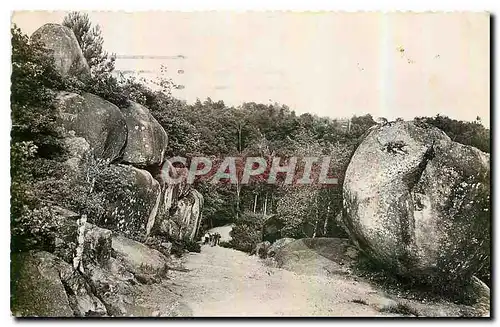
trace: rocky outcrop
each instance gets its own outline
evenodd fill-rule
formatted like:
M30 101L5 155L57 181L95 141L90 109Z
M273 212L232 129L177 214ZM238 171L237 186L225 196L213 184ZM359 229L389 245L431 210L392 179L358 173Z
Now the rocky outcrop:
M54 255L47 252L29 252L20 254L15 254L12 258L12 296L11 309L14 315L25 317L32 316L53 317L76 316L82 317L91 316L103 316L107 314L105 306L93 292L91 287L80 273L72 269L71 265Z
M323 275L338 274L345 275L351 271L351 267L355 264L358 250L350 243L348 239L338 238L306 238L304 239L294 240L278 248L273 258L278 267L293 271L299 274L310 275Z
M475 148L454 142L442 131L429 125L407 122L394 122L381 126L373 127L356 150L347 169L343 186L344 205L343 222L352 239L369 257L378 261L398 274L426 280L447 281L467 280L488 262L490 241L489 237L490 215L490 170L489 155Z
M68 158L65 163L70 169L64 170L79 183L91 186L91 194L86 202L73 204L80 209L85 204L90 205L79 214L61 207L53 206L49 208L58 226L57 230L49 236L46 244L51 252L29 252L12 255L12 313L19 316L156 316L154 312L136 302L137 285L160 282L168 271L167 259L172 247L167 238L188 238L193 240L199 227L203 202L202 195L185 183L168 185L157 175L164 161L168 138L164 129L144 106L133 102L121 109L98 96L88 93L78 94L67 92L58 92L53 103L58 111L58 123ZM91 72L73 32L68 28L55 24L46 24L33 33L32 42L39 42L48 50L58 72L65 77L87 79ZM169 222L166 236L148 238L155 227L163 226L165 221ZM150 241L166 255L143 244L146 240ZM176 313L174 309L164 314Z
M68 154L68 158L64 163L73 171L77 171L79 168L82 161L90 151L91 148L90 145L84 137L74 137L67 137L62 140L63 144Z
M136 273L151 274L161 273L165 271L168 259L164 255L158 251L148 247L143 244L118 235L112 238L112 247L116 254L116 257L121 259L128 271Z
M473 276L469 284L466 289L466 293L475 301L474 308L483 316L490 316L491 296L491 291L489 287L483 282L479 279L477 277Z
M128 237L141 241L145 240L151 229L154 224L160 202L160 197L161 193L159 183L151 175L148 171L139 169L131 166L119 165L111 165L102 175L96 183L96 189L105 192L106 212L103 219L96 224L98 225L119 232Z
M274 257L279 249L286 245L295 241L295 239L291 238L284 238L277 240L271 244L267 250L267 257Z
M123 162L140 167L155 165L159 165L163 163L167 144L167 134L163 128L151 114L147 108L132 101L128 107L122 108L122 112L125 118L128 131L128 137L126 146L124 151Z
M191 185L186 183L186 177L189 171L185 168L178 168L171 166L167 160L164 164L169 166L168 171L165 166L157 177L162 188L161 204L159 209L157 218L153 229L155 233L169 236L175 239L186 239L194 240L200 227L202 216L202 210L204 199L200 193L191 187ZM169 176L175 180L179 178L180 182L171 182L165 175L169 171Z
M127 316L134 308L134 293L133 286L129 281L118 275L109 273L110 271L94 265L92 265L87 268L87 272L89 283L91 286L100 297L106 308L108 315L113 316Z
M15 316L47 316L51 317L72 316L84 317L93 316L149 316L153 313L136 302L137 292L135 287L138 283L149 284L159 282L165 277L168 271L167 259L163 254L140 243L119 235L112 236L111 231L87 223L84 232L81 267L72 267L73 258L77 252L77 238L79 227L77 223L79 215L63 208L55 207L54 212L62 219L66 219L58 233L54 255L47 252L29 252L12 255L12 290L11 309Z
M73 316L73 311L71 307L63 284L61 280L61 274L60 259L47 252L27 252L11 255L11 310L14 316L31 317L66 317Z
M85 223L85 227L83 230L84 240L82 245L78 245L78 236L80 227L78 222L81 216L75 212L59 207L51 207L58 220L59 228L55 234L54 247L54 254L69 264L73 264L73 259L77 250L78 246L83 246L82 256L84 265L91 264L101 265L107 268L111 255L111 231L94 225L90 223Z
M81 95L66 92L62 92L57 95L55 106L59 109L61 124L68 132L73 131L76 136L84 138L90 145L95 155L99 158L115 161L122 156L124 147L127 142L127 126L124 118L119 108L111 103L99 97L89 93L85 93Z
M105 306L97 296L93 294L91 286L86 281L84 277L80 273L72 271L70 266L66 264L65 274L62 275L63 281L69 301L70 305L72 308L75 316L79 317L98 316L104 316L108 314Z
M90 69L74 34L72 30L62 25L49 23L44 25L35 31L31 37L32 41L41 42L45 48L49 50L50 55L53 60L55 68L62 76L73 76L81 78L88 77L90 76Z
M165 212L169 211L177 206L178 201L188 195L191 189L191 185L187 184L186 180L188 172L188 168L180 168L172 167L168 161L163 164L169 166L171 179L180 179L182 182L174 183L164 182L169 180L165 177L166 171L162 170L161 174L158 178L164 190L163 205Z
M201 220L201 210L203 206L204 198L199 192L192 188L188 193L188 194L177 201L176 209L173 214L163 218L159 228L161 233L166 234L178 239L182 239L186 238L193 241L198 232Z

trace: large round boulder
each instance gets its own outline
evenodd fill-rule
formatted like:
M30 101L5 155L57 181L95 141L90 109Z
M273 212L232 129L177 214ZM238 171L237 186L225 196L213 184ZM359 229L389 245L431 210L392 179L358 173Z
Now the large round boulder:
M467 280L475 273L488 265L490 241L490 165L489 155L475 148L454 142L440 129L422 123L401 121L372 127L355 152L346 171L343 187L344 205L343 222L353 241L370 257L398 274L431 282Z
M122 112L125 118L128 131L128 137L126 146L124 151L123 162L142 167L153 165L159 165L163 163L167 144L167 134L163 128L151 114L147 108L131 101L129 106L122 108Z
M32 41L39 42L48 50L53 61L55 69L63 76L86 77L90 77L90 69L76 38L73 32L70 28L57 24L47 23L35 31L31 37Z
M137 273L159 273L165 271L167 263L167 258L162 253L143 244L119 235L117 235L112 238L112 247L117 256L123 263L127 270Z
M62 92L56 96L56 106L59 111L59 116L63 127L68 132L73 131L77 137L83 137L90 145L93 151L97 157L114 161L121 157L125 145L127 140L127 126L124 118L119 108L111 103L95 95L88 93L80 95L74 93Z

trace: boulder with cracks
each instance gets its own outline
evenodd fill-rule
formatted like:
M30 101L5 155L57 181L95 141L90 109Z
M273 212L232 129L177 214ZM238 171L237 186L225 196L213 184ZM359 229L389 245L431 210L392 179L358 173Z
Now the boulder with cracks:
M356 150L347 169L343 186L344 205L343 222L352 240L371 258L398 274L431 282L441 281L458 282L468 281L475 274L481 274L482 268L487 268L489 262L490 186L490 156L475 148L454 142L443 132L433 126L411 122L395 122L389 125L372 127Z

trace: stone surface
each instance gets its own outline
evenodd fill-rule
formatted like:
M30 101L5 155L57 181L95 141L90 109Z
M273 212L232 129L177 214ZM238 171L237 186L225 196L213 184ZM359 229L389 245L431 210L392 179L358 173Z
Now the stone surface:
M56 69L62 76L72 76L81 78L90 77L90 69L83 55L82 51L74 34L70 28L57 24L48 23L42 26L32 34L31 39L42 43L46 49L50 50L51 55Z
M482 316L490 316L491 296L491 292L489 287L483 282L479 279L477 277L473 276L468 286L467 290L474 301L474 306Z
M173 179L181 179L181 182L175 183L168 183L168 178L164 175L168 172L163 169L158 177L163 190L164 190L163 201L164 212L168 213L171 209L176 207L178 200L188 195L191 189L191 185L186 183L186 179L188 172L188 168L180 168L172 167L167 160L164 164L170 167L170 175L169 176Z
M64 146L68 153L69 158L65 162L73 171L77 171L79 168L82 161L85 157L91 150L91 146L90 145L85 138L81 137L68 137L63 140Z
M475 148L453 142L444 132L430 125L411 122L396 122L385 125L372 127L353 155L346 172L343 186L344 208L342 219L351 238L366 254L398 274L429 280L466 281L479 269L485 266L489 257L490 195L490 170L489 155Z
M96 264L103 267L109 267L112 249L112 231L87 223L85 230L85 236L83 256L83 260L84 264L90 264L88 263Z
M109 271L97 266L88 266L87 271L89 281L96 294L102 301L106 308L108 315L113 316L127 316L134 308L134 296L135 294L132 285L124 279L119 276L110 273Z
M156 174L155 178L159 183L162 190L160 204L158 211L157 218L153 227L154 233L165 234L169 235L171 224L169 221L176 211L178 202L182 198L188 195L191 189L190 185L186 183L186 178L188 171L186 168L177 168L172 166L169 161L166 160L158 174ZM176 179L180 178L180 182L170 182L168 178ZM178 230L174 232L178 234Z
M141 273L144 274L152 274L163 273L166 268L167 258L162 253L143 244L119 235L113 236L112 246L117 258L119 258L127 269L135 274Z
M80 317L90 317L105 316L107 313L105 306L92 292L91 287L86 282L83 276L78 271L72 271L70 266L67 264L70 273L65 276L63 274L63 283L66 289L70 305L74 311L74 315Z
M54 254L61 258L66 262L72 264L75 255L77 251L78 227L77 221L80 217L80 215L64 208L54 207L54 211L58 212L59 227L56 234ZM84 266L90 264L97 264L104 267L108 267L111 254L111 231L86 222L84 231L83 254L83 262Z
M141 241L144 241L150 232L155 221L160 203L161 190L159 184L151 175L148 171L139 169L131 166L119 165L111 165L101 175L99 179L96 183L96 191L104 191L105 199L106 213L102 219L96 223L98 226L122 233L128 237Z
M13 254L11 257L11 311L14 316L23 317L69 317L74 315L60 277L59 259L53 255L47 252L26 252L28 253Z
M161 223L160 229L162 233L165 233L175 238L180 239L186 238L190 240L194 240L198 232L200 225L202 212L201 211L203 207L204 199L200 193L194 189L190 189L187 195L177 201L174 213L166 218L164 217Z
M352 252L355 250L348 239L340 238L305 238L303 239L295 240L284 245L279 248L273 258L279 267L301 274L308 275L327 275L336 274L345 275L351 272L351 268L356 262L352 257Z
M99 158L115 161L121 158L127 139L127 126L123 115L118 107L107 101L95 95L88 93L78 94L66 92L61 92L57 95L55 104L59 111L60 120L62 125L68 132L73 131L77 137L83 137L89 144L94 154ZM73 150L77 155L84 150L75 149L78 144L73 143ZM79 146L83 148L84 144Z
M267 253L267 257L273 257L279 249L286 245L295 241L295 239L291 238L283 238L276 241L269 246Z
M132 101L128 107L122 108L122 112L125 118L128 131L127 143L124 152L123 161L132 165L140 167L155 165L159 165L163 162L168 140L166 132L163 128L151 114L147 108Z

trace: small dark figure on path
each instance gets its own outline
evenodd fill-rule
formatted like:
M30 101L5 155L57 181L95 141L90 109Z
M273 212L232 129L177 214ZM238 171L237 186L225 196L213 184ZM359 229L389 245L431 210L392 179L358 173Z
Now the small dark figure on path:
M220 243L220 240L221 236L218 232L217 234L216 232L214 242L217 247Z
M209 243L211 235L209 235L211 234L207 232L204 236L203 243L204 245L205 243L205 245Z

